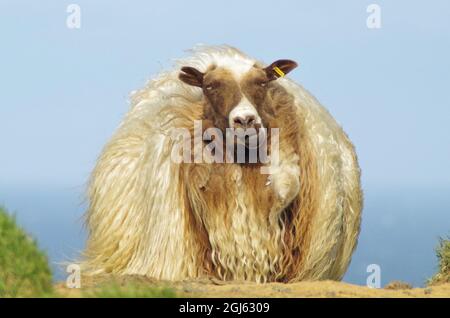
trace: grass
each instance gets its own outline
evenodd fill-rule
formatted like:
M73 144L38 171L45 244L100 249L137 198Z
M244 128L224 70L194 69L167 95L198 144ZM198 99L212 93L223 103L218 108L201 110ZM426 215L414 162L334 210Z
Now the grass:
M439 269L438 273L429 280L429 285L433 285L443 283L450 283L450 237L447 237L447 239L440 238L439 243L436 249L436 254L438 259L439 265Z
M44 297L51 295L52 291L52 275L48 263L47 256L39 249L35 240L26 234L24 230L17 226L15 218L9 215L4 209L0 207L0 297Z
M170 288L166 287L160 287L148 285L140 283L130 282L131 283L120 284L116 282L109 282L100 286L82 293L82 297L93 298L174 298L177 296L174 290Z

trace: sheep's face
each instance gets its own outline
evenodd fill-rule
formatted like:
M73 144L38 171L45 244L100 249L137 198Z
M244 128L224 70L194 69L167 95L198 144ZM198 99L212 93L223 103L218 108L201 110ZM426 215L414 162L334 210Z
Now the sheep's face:
M251 131L256 132L262 127L268 128L268 122L270 117L275 115L274 101L273 94L280 86L275 80L280 77L285 75L297 66L296 62L289 60L279 60L264 68L254 66L244 74L239 74L239 78L229 69L222 67L211 66L203 73L192 67L183 67L179 76L180 80L190 85L200 87L203 91L205 98L205 106L203 114L204 120L210 121L213 126L222 130L225 133L226 128L240 128L246 131Z

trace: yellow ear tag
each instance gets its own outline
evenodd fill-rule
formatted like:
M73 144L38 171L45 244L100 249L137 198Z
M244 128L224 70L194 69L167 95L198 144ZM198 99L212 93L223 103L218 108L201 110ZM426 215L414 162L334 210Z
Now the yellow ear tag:
M285 74L279 67L275 66L273 69L279 76L280 77L284 77L285 75Z

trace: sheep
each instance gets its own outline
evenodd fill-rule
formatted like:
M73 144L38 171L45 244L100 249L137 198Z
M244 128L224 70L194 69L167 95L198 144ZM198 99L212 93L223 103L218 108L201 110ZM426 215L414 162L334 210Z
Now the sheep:
M298 66L293 60L278 60L267 66L230 46L200 46L193 49L189 57L178 60L172 71L162 73L130 97L132 106L115 134L102 151L89 182L88 197L89 203L86 219L88 233L83 270L88 274L142 275L171 281L209 277L224 280L241 280L257 282L292 282L304 280L342 279L356 245L359 232L363 199L360 183L360 171L353 145L342 129L320 103L302 87L284 76ZM253 162L215 162L213 158L197 160L189 153L182 162L174 160L174 150L179 143L172 133L177 129L184 129L190 136L205 135L208 130L219 134L214 138L201 138L200 148L214 144L216 153L227 153L227 149L217 136L243 144L248 159L249 140L256 136L258 149L265 143L268 155ZM242 139L237 136L229 137L229 129L254 130ZM274 129L278 129L278 149L273 148ZM214 152L201 151L202 156L215 156ZM200 122L200 131L193 126Z

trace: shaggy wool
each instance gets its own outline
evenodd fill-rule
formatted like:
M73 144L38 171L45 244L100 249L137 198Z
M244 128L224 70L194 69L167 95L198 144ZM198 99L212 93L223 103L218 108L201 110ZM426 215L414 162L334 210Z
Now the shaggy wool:
M170 158L175 142L171 136L172 128L184 127L192 130L193 120L201 119L204 94L200 88L187 85L179 79L180 67L190 66L204 72L213 64L228 69L236 77L240 77L255 65L265 65L234 48L226 46L214 47L201 46L192 50L189 57L178 60L173 70L162 73L141 89L132 93L131 108L114 135L102 151L90 180L88 195L89 207L85 218L89 234L83 264L83 273L90 275L109 273L145 275L159 279L178 280L211 276L224 280L244 280L260 282L276 281L289 282L302 280L341 279L349 264L359 234L362 205L362 194L360 186L360 173L354 148L347 136L325 108L303 87L286 77L275 80L286 90L291 109L280 126L280 159L277 166L271 168L273 182L268 186L264 175L251 168L238 164L176 163Z

